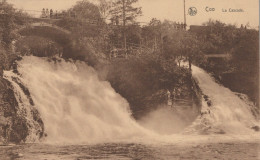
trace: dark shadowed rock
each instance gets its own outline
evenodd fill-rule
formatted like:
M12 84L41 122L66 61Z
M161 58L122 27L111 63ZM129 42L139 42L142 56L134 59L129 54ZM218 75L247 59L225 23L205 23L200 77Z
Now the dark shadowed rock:
M250 129L252 129L258 132L260 131L260 127L259 126L255 126Z
M25 116L18 113L19 109L19 107L13 91L13 88L10 82L0 77L0 141L4 141L6 143L18 143L25 142L25 141L27 137L30 133L30 127L32 126L29 126ZM44 125L37 110L33 109L32 111L33 119L39 124L37 130L38 131L37 135L39 138L43 137L44 131ZM28 89L21 84L18 85L25 91L25 93L29 99L31 104L33 105L33 102L30 96Z
M211 107L212 106L212 102L213 101L209 100L207 102L208 107Z
M209 97L206 95L203 96L203 97L205 101L208 101Z

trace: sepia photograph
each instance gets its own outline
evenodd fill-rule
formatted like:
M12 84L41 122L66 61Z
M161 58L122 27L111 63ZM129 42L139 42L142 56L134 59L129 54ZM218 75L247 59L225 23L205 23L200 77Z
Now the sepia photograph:
M259 0L114 0L0 0L0 160L260 160L260 139L259 72Z

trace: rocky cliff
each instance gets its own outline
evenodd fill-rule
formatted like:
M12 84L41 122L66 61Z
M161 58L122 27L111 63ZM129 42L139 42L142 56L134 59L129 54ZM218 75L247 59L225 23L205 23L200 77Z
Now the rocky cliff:
M18 97L15 96L14 89L11 83L7 80L3 78L3 68L5 67L1 67L0 70L0 143L6 144L7 143L20 143L25 142L27 138L30 134L30 125L28 125L28 122L21 110L17 99ZM34 107L31 111L34 121L38 124L37 133L36 133L39 138L43 137L44 133L44 125L37 110ZM26 95L30 94L28 90L21 84L18 85L23 89L23 90ZM11 66L7 67L11 69ZM33 106L33 101L32 104Z

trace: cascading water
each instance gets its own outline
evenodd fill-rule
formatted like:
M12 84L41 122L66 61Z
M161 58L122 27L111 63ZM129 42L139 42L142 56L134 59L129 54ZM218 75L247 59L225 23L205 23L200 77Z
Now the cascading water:
M34 103L29 94L29 91L25 88L20 80L16 74L10 71L5 71L5 75L4 76L12 85L14 89L14 91L15 97L18 103L19 108L15 108L17 109L17 116L22 117L26 120L26 126L30 134L27 136L25 141L30 142L37 142L43 135L44 130L44 126L38 114L39 114L37 110L34 106Z
M101 142L115 140L126 139L130 137L134 138L143 137L145 132L131 117L131 113L127 101L114 91L108 82L100 81L92 68L83 63L77 62L75 63L62 61L58 62L50 62L43 58L39 58L30 56L32 57L24 57L22 61L17 62L19 75L9 71L4 73L8 80L10 80L14 77L19 78L25 86L27 86L31 93L31 95L36 107L40 113L45 125L45 131L47 134L47 141L54 142ZM13 87L20 92L18 84ZM26 102L26 100L21 101Z
M47 135L45 141L50 142L75 143L94 142L115 142L123 140L129 141L146 139L150 138L161 139L168 141L177 137L184 138L181 135L161 136L140 126L131 116L131 112L127 101L114 91L108 82L100 81L94 69L81 62L66 62L61 59L57 61L52 61L45 58L40 58L28 56L17 62L18 74L11 71L4 71L5 78L11 82L15 90L16 98L23 97L18 105L22 108L26 108L30 113L30 107L28 99L22 92L23 92L13 79L17 79L29 89L35 108L37 108L44 123L45 131ZM250 106L248 105L232 92L228 89L218 84L204 71L197 67L193 66L193 75L197 80L201 89L204 94L209 96L212 101L212 106L209 114L199 117L186 131L190 130L189 134L195 133L199 130L198 125L204 125L206 121L209 128L218 128L223 130L228 133L241 133L241 128L246 132L256 123L255 119L252 115ZM33 124L31 115L27 113L28 121ZM151 121L157 121L152 118ZM206 108L204 103L203 108Z
M200 88L203 94L210 98L210 105L209 107L205 101L202 102L202 109L201 113L206 113L199 118L198 118L192 127L197 126L197 132L199 124L205 128L200 128L202 132L205 131L209 133L212 131L214 133L221 133L240 134L244 133L247 134L253 131L252 130L251 127L255 126L259 126L259 124L256 120L256 117L253 116L252 112L254 112L258 109L252 104L250 106L250 102L247 102L238 97L235 93L221 85L215 82L215 80L207 73L203 70L196 66L192 66L192 74L196 81L197 81Z

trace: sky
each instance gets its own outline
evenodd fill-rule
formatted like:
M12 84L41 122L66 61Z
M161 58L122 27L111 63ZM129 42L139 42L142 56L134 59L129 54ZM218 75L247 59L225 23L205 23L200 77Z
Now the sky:
M200 25L210 19L217 20L230 24L236 24L237 26L249 24L253 29L259 26L259 0L186 0L186 16L188 25ZM135 5L142 7L143 15L137 19L140 22L149 22L152 18L156 18L162 20L166 19L178 22L183 22L184 16L184 0L141 0ZM44 8L51 8L55 10L65 10L76 4L77 0L6 0L10 3L14 4L14 7L21 9L28 10L36 10L40 11ZM197 10L197 14L193 16L188 15L188 9L194 6ZM230 9L236 9L242 11L244 12L229 12ZM215 10L207 12L206 9L208 9ZM227 10L227 12L223 11ZM91 1L97 1L93 0Z

